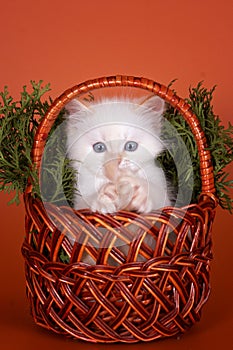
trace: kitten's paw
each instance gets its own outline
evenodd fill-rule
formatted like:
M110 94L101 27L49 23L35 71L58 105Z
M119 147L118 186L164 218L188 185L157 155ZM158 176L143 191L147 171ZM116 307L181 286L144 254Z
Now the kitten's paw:
M116 203L117 199L117 195L116 191L115 186L111 184L108 184L103 186L98 195L97 200L92 203L91 210L95 212L99 212L104 214L108 213L112 213L117 211L117 207Z
M120 199L121 207L126 210L132 211L143 212L150 211L151 206L148 199L148 186L147 181L139 177L125 176L126 177L122 177L118 184L118 191Z
M123 210L127 208L132 199L134 191L134 189L130 182L125 180L126 179L122 179L117 185L116 188L118 196L118 204L119 210L123 209Z
M139 177L132 177L130 178L122 178L121 180L123 184L126 183L126 179L128 182L128 187L124 186L122 186L122 187L124 191L122 192L126 198L127 194L126 189L128 189L128 196L127 201L128 199L127 205L124 209L131 211L136 211L140 213L148 212L151 211L152 205L151 201L149 199L148 185L147 181Z
M92 211L94 212L98 212L103 214L112 213L116 212L116 206L110 201L108 197L107 197L100 202L99 201L94 203L93 204L91 208Z
M135 191L133 198L130 204L132 208L131 210L134 210L140 213L144 213L150 211L150 206L151 208L150 202L148 198L148 190L144 186L140 186L136 188Z

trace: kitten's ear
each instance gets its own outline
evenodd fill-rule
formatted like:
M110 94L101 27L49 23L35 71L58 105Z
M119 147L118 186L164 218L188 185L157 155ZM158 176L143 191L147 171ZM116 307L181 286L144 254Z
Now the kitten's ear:
M143 100L140 104L142 106L148 110L148 112L152 111L152 112L157 114L158 115L162 115L165 110L165 101L158 96L154 95L152 95Z
M71 115L73 115L77 113L87 112L89 109L86 105L77 99L73 99L68 103L67 103L65 107L66 111Z
M153 131L159 135L161 132L163 121L163 114L165 110L165 101L159 97L155 95L152 95L143 100L141 104L140 102L140 106L142 109L142 114L147 117L146 118L147 122L149 122Z

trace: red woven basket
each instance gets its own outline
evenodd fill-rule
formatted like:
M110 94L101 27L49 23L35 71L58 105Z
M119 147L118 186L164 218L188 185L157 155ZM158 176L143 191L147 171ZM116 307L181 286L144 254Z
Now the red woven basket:
M202 307L208 299L210 290L209 277L209 266L211 258L211 230L217 203L215 196L214 180L210 154L207 148L206 139L198 120L187 103L167 87L148 79L125 76L110 76L85 82L66 91L54 102L38 128L32 153L32 161L40 172L41 161L48 135L59 113L71 99L94 90L109 87L128 87L144 89L161 97L180 112L189 125L195 137L199 152L202 192L197 203L183 208L166 207L161 211L141 215L126 211L105 215L84 210L75 211L68 206L60 210L51 204L46 205L40 200L33 197L30 181L24 197L26 212L26 237L22 247L22 252L25 262L27 296L29 300L33 317L37 324L57 333L76 338L93 342L123 342L130 343L174 336L183 333L200 319ZM82 237L83 242L95 240L104 241L103 245L98 248L89 244L81 244L67 237ZM127 248L126 253L112 244L117 234ZM92 257L96 263L92 265L82 262L84 254ZM62 263L59 253L63 249L69 258L69 263ZM138 233L136 239L132 240L128 229L129 225ZM110 256L117 264L108 264ZM170 231L175 235L175 239L171 238ZM153 240L154 245L147 244ZM106 232L103 237L103 226Z

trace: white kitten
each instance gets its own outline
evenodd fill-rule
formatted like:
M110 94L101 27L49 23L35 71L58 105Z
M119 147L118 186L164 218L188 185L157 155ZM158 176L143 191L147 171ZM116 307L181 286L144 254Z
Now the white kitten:
M67 155L72 161L72 165L77 172L76 185L79 193L74 196L74 209L89 208L93 211L108 213L124 210L134 211L145 213L171 204L170 195L163 170L156 163L155 159L162 152L164 148L161 138L162 115L164 111L164 101L157 96L153 96L140 103L138 101L121 98L102 100L98 102L93 102L89 108L77 100L72 100L66 107L69 114L67 118Z

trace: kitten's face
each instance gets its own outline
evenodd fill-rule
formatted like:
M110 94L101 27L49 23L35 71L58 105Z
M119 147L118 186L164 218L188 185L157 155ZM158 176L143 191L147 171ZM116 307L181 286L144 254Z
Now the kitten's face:
M131 170L135 171L149 160L154 158L154 151L152 154L152 149L159 150L157 154L161 151L161 144L158 138L156 138L144 130L134 126L114 124L109 125L104 125L96 127L82 135L79 136L73 146L73 154L80 163L80 165L85 166L89 169L93 169L93 171L100 171L103 166L107 177L111 177L110 171L112 172L112 176L117 175L118 171L128 167Z
M79 171L79 183L86 188L88 183L96 182L96 187L100 187L106 180L113 182L123 175L129 174L142 176L145 167L148 162L153 162L155 157L160 153L163 148L160 138L161 124L161 116L164 105L159 98L155 97L154 101L147 102L148 105L139 105L125 101L112 101L95 104L88 109L76 101L70 107L70 119L68 122L67 134L68 138L68 154L70 159L74 160L73 166ZM154 108L150 108L151 102Z

